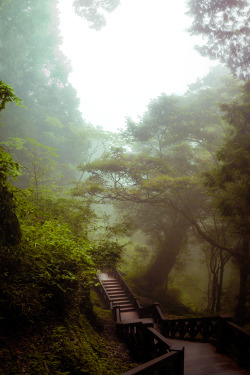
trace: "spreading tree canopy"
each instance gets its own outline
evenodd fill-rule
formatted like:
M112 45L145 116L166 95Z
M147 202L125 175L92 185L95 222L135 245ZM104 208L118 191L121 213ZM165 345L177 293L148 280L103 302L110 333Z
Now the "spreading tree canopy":
M201 46L197 46L198 51L203 55L213 59L217 59L226 64L235 75L241 79L246 80L250 78L250 63L249 36L250 32L249 23L249 16L250 8L249 1L245 0L188 0L189 13L193 18L193 22L190 31L192 35L202 35L205 40L205 44Z
M120 2L120 0L96 0L92 1L86 0L74 0L73 4L76 13L80 16L85 18L89 23L91 28L96 30L100 30L106 23L104 12L111 12L116 9Z

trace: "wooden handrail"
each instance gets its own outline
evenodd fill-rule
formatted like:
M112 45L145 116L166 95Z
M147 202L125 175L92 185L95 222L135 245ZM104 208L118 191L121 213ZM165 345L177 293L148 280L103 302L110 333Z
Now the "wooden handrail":
M250 371L250 333L245 331L243 328L232 322L228 321L224 321L220 328L220 335L219 335L216 347L218 352L223 353L228 355L237 362L239 366L243 367L249 371Z
M158 325L162 324L160 323L166 319L165 317L164 317L159 305L159 303L154 303L154 304L144 307L140 308L139 312L139 316L142 318L152 318Z
M182 363L184 356L183 352L174 351L163 355L155 359L149 361L137 367L122 374L123 375L153 375L168 374L171 370L171 374L181 375L183 374L182 367Z
M116 269L114 269L113 272L115 277L117 277L121 283L128 294L136 310L139 311L141 308L138 298L134 297L134 296L131 290L124 279L123 278L120 272Z
M121 318L120 307L119 305L115 305L112 310L114 321L117 323L121 323Z
M171 348L164 336L153 328L153 323L151 319L138 319L136 320L117 323L116 328L118 336L129 346L135 359L141 361L147 361L145 364L125 374L135 374L139 373L144 374L159 374L166 370L171 368L173 375L183 375L184 369L184 348ZM160 360L152 361L152 359L160 357ZM173 357L170 352L178 353ZM167 352L169 355L166 356Z
M204 317L169 319L164 317L161 311L159 304L154 304L140 309L140 318L153 318L157 324L162 334L166 337L176 339L203 342L208 342L215 345L218 352L227 354L237 362L240 366L250 370L250 334L233 322L231 317L220 316L212 317Z
M100 285L96 287L96 288L102 299L105 304L106 308L112 310L113 308L113 304L110 298L104 285L97 275L97 278Z
M168 343L167 339L160 333L153 328L149 327L148 326L148 330L150 334L151 334L153 339L155 340L155 339L161 342L161 344L167 349L165 350L170 350L171 347L170 346Z
M169 346L166 337L183 340L209 342L216 345L217 351L227 354L235 360L241 366L250 371L250 334L240 327L232 322L232 318L220 316L213 317L187 318L169 319L163 316L162 312L158 303L151 305L142 308L137 298L136 299L118 270L114 270L113 274L120 281L133 303L139 314L139 319L133 321L125 322L121 322L120 306L113 306L103 283L100 281L102 295L107 305L113 312L114 319L116 323L116 330L119 337L125 341L135 355L142 361L148 361L147 363L125 373L122 375L131 375L140 374L155 375L167 373L171 367L171 374L178 375L183 375L184 371L184 348L174 348ZM160 333L154 329L152 319L160 329Z

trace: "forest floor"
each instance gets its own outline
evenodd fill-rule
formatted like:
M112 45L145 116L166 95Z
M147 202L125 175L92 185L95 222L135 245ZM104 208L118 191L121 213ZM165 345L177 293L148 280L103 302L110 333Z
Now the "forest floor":
M113 319L112 314L110 310L105 310L103 304L98 298L96 294L92 292L91 297L95 313L101 321L102 330L99 334L105 341L105 342L109 343L110 359L111 361L115 361L115 358L119 358L119 360L124 367L127 368L127 371L141 364L142 363L135 362L133 358L129 349L125 343L120 340L116 334L116 329L115 322Z
M112 342L112 349L110 352L110 359L112 359L112 357L118 357L124 366L125 367L129 370L137 366L142 363L140 363L134 362L134 360L131 355L131 353L129 349L117 336L115 330L115 322L113 321L105 321L104 324L104 329L102 335L104 339L108 342Z

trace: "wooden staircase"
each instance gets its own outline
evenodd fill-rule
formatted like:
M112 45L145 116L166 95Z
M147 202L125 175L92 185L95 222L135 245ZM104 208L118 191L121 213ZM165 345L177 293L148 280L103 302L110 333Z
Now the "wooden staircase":
M185 375L192 375L230 375L249 375L250 363L249 359L250 347L250 333L246 332L235 324L227 317L187 318L169 319L163 316L159 304L142 307L118 271L114 270L110 272L103 271L98 273L99 286L98 291L107 308L111 309L116 323L116 330L118 337L128 345L134 357L145 363L123 374L124 375L160 375L165 374L184 375L184 345L185 347ZM216 344L216 348L212 346L209 342ZM236 363L247 369L239 368ZM229 355L233 360L224 354Z
M132 301L126 292L121 284L117 279L109 277L111 278L102 281L103 286L105 289L111 301L113 306L120 306L120 312L122 313L127 312L131 312L135 311L135 308Z

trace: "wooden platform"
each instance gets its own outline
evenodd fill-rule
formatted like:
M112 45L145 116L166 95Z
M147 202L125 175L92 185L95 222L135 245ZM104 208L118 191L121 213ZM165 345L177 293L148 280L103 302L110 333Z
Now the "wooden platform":
M197 343L186 341L167 339L170 345L180 345L185 347L184 362L184 374L187 375L250 375L247 371L238 367L236 362L227 356L223 355L216 352L216 348L212 345L207 343Z

